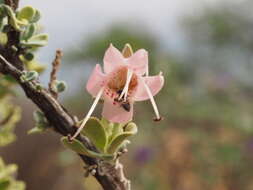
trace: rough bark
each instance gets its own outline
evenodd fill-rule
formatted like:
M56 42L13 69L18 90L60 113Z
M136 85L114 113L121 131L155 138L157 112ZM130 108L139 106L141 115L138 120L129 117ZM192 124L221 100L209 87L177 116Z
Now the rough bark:
M9 39L8 43L4 47L0 45L0 53L7 61L0 59L0 73L11 76L16 80L23 90L28 98L44 113L46 117L50 124L56 132L64 136L73 135L76 130L75 121L74 117L54 98L48 90L44 88L41 91L35 88L36 85L40 85L39 81L27 82L23 82L19 79L24 69L23 64L19 58L20 51L19 46L19 32L17 32L12 28L7 34ZM101 185L105 190L129 190L129 185L125 184L129 181L124 178L123 172L123 168L121 164L117 163L116 167L108 166L104 166L108 172L102 175L98 171L94 176ZM99 162L99 160L83 155L79 155L84 163L88 166L97 165ZM77 138L86 145L89 149L96 151L88 139L78 136ZM18 7L18 0L5 0L5 3L15 9ZM17 51L13 50L12 46L17 47Z

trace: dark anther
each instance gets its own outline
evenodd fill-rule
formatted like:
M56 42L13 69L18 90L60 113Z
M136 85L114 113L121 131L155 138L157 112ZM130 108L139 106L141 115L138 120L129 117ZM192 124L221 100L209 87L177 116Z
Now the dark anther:
M128 112L130 111L131 107L129 102L123 102L121 105L124 109L125 110Z
M114 98L115 103L116 102L120 102L119 103L123 101L123 99L119 100L118 98Z
M118 89L117 94L121 94L123 90L121 90L123 89L119 90Z
M153 120L156 122L158 122L164 119L165 118L161 117L159 118L154 118Z
M73 140L71 134L68 134L67 137L69 142L73 142Z

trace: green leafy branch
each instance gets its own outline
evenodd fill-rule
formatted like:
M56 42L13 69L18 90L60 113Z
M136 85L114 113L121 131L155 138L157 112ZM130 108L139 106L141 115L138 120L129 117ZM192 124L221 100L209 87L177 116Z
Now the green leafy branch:
M62 137L62 143L68 148L80 154L81 154L100 159L110 161L115 160L120 149L123 149L129 142L128 138L133 135L137 133L137 127L135 123L131 122L125 125L120 124L116 123L111 123L103 118L102 121L95 117L91 117L86 124L84 128L80 134L86 137L91 141L98 151L99 152L95 152L90 150L83 144L79 140L75 139L71 141L66 137Z
M36 59L34 54L38 48L47 45L48 35L40 33L40 27L37 22L40 20L40 12L33 7L29 6L16 10L18 6L18 0L5 0L4 3L0 1L0 91L0 97L8 96L13 92L11 87L15 84L19 84L24 91L27 97L33 101L41 110L34 113L34 118L36 122L35 128L29 131L29 133L41 132L46 130L47 128L51 128L56 132L64 136L62 140L67 147L77 152L86 165L91 167L105 161L112 161L113 165L103 165L104 171L109 171L111 172L95 173L94 176L105 190L120 190L129 189L129 182L124 176L123 171L123 167L118 161L118 154L123 146L128 143L127 138L137 132L137 127L133 124L129 124L125 126L109 123L104 120L99 120L95 118L91 118L87 125L75 141L70 142L66 137L68 134L73 135L76 130L77 120L66 110L49 89L43 87L39 81L39 73L45 69L39 64ZM18 120L18 108L13 108L14 112L7 113L4 117L0 119L5 125L7 120L14 125ZM57 93L61 92L67 87L63 81L53 80L54 81L51 89ZM0 129L12 129L12 133L14 128L4 125ZM97 133L99 133L99 138L97 138ZM3 106L2 101L0 105Z
M18 11L14 11L10 6L4 4L0 4L0 44L4 46L8 44L8 37L7 33L13 29L20 33L19 38L19 42L18 47L12 45L13 51L19 51L20 53L19 57L25 65L29 71L33 71L41 72L46 68L38 62L34 56L34 52L40 47L47 45L48 39L48 35L43 33L39 33L41 29L40 25L38 23L41 17L40 11L30 6L27 6Z

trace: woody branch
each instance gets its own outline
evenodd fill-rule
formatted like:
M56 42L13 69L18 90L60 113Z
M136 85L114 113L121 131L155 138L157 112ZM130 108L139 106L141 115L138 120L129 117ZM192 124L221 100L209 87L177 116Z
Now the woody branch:
M56 132L63 136L72 135L76 132L76 127L75 123L74 116L69 113L61 104L47 89L43 88L39 90L34 87L41 84L38 80L30 82L23 82L20 78L22 75L22 71L25 71L24 66L22 62L19 58L20 53L21 49L19 47L19 32L15 31L14 29L10 29L7 34L8 38L8 43L4 46L0 46L0 73L12 76L18 83L25 93L28 98L45 114L45 116L54 130ZM97 171L94 176L101 185L105 190L127 190L123 180L124 176L122 176L123 172L121 163L118 167L107 169L111 171L101 176ZM89 166L97 165L100 160L83 155L79 155L84 163ZM96 151L93 145L90 143L88 139L78 136L77 139L81 141L85 146L94 151ZM18 0L5 0L5 3L14 9L18 8ZM19 51L15 51L11 48L13 45L17 47Z

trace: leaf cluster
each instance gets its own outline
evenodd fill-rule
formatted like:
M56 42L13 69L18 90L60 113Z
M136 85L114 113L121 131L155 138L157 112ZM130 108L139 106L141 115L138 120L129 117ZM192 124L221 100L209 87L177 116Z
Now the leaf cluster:
M98 151L96 152L90 150L83 144L79 140L75 139L71 141L66 136L61 139L63 144L68 148L80 154L81 154L96 158L99 158L103 160L113 160L117 157L117 152L126 146L129 142L128 137L136 134L138 130L136 124L132 122L125 125L117 123L112 123L103 118L100 120L94 117L91 117L86 124L81 133L81 134L89 139Z

